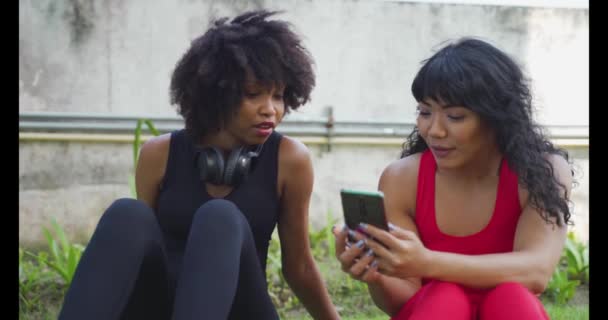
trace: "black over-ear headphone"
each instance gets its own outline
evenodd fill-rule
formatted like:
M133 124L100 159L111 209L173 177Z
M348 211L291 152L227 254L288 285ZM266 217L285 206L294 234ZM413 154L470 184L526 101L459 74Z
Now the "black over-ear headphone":
M209 182L218 185L223 185L236 186L245 180L252 166L253 158L258 157L264 144L260 144L254 152L245 147L236 147L232 151L225 162L221 150L211 146L200 149L197 153L196 162L201 180Z

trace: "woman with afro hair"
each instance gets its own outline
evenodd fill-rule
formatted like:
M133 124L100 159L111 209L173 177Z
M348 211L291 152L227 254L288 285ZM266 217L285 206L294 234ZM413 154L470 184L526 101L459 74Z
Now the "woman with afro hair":
M103 214L82 256L58 319L104 319L279 319L267 290L266 265L269 241L276 225L280 239L283 276L314 319L339 319L311 254L308 235L308 211L313 185L313 170L308 149L300 142L275 131L285 114L307 103L315 83L312 57L286 21L268 19L276 13L261 10L244 13L232 19L222 18L215 21L209 30L195 40L178 62L171 78L170 96L184 120L185 128L150 139L142 146L136 170L137 199L117 199Z

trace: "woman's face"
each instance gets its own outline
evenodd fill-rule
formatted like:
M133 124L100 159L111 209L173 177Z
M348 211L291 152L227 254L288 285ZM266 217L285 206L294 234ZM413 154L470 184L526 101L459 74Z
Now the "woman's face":
M283 96L284 86L264 86L259 83L252 81L247 81L244 86L244 95L237 112L226 128L227 132L237 140L242 145L255 145L264 143L269 136L282 119L285 112L285 108Z
M420 135L424 140L433 154L439 168L448 169L460 168L474 163L478 156L487 154L487 150L494 150L495 141L493 132L482 120L479 115L464 106L450 105L427 98L419 102L418 108L417 125Z

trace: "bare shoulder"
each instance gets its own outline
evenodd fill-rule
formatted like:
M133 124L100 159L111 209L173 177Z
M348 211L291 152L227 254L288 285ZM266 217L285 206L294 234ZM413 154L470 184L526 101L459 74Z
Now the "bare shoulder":
M293 138L287 136L283 136L280 142L279 151L279 161L280 165L286 165L290 167L294 166L298 166L305 165L311 162L311 157L310 152L306 145L300 141Z
M414 218L416 206L416 201L417 183L420 160L420 154L414 154L391 162L383 171L380 178L378 187L384 194L388 205L393 208L395 212L404 212Z
M287 136L283 136L279 146L277 191L280 198L290 203L305 203L312 192L314 174L310 151L302 142Z
M395 184L399 184L416 185L421 155L420 153L417 153L391 162L383 171L380 179L382 183L386 183L390 185Z
M572 169L569 162L562 156L557 154L547 154L547 160L552 164L555 176L559 181L563 183L565 182L572 181Z
M168 155L171 137L170 132L165 134L161 135L151 138L143 143L140 153L140 160L151 161L160 161L165 160L165 163Z
M569 199L573 181L572 170L570 163L562 156L558 154L547 154L546 157L553 169L553 173L557 181L563 186ZM529 193L527 189L521 185L519 187L519 193L520 201L522 208L527 205Z
M135 178L136 184L137 198L143 201L151 207L155 209L157 195L158 195L159 186L164 176L168 157L171 135L172 134L168 133L149 139L142 145L138 159Z

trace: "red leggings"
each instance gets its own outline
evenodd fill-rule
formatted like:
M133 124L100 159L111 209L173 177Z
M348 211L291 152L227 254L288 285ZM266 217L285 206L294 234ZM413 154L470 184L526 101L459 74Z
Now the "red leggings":
M430 320L441 319L464 320L484 320L491 319L495 320L512 319L522 320L539 319L548 320L549 318L540 300L519 283L510 282L501 284L491 290L474 290L466 289L457 284L435 280L426 284L411 298L391 320Z

